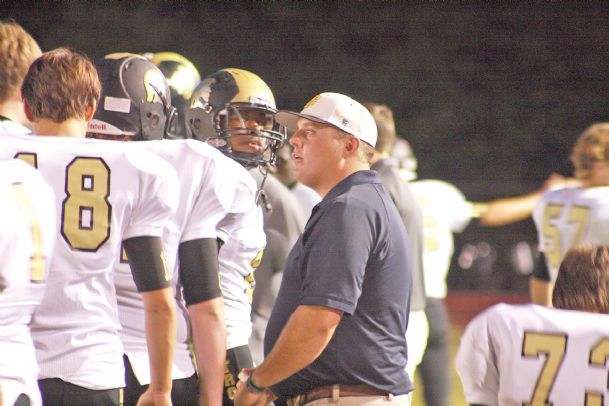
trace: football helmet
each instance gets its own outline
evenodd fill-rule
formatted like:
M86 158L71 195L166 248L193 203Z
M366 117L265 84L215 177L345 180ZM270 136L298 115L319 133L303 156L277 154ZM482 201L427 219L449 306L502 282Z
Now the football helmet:
M96 67L103 87L101 100L93 119L89 125L88 132L105 135L109 138L114 137L128 137L135 140L148 140L161 139L166 137L172 122L176 115L176 110L171 104L171 97L168 83L162 72L143 56L128 53L108 54L96 62Z
M170 88L172 105L176 107L178 116L172 123L168 136L171 138L186 138L186 132L185 112L194 90L202 80L198 70L188 59L181 55L173 52L159 52L157 53L148 53L142 54L150 61L159 68L166 78Z
M227 68L206 77L194 91L186 115L188 136L206 142L222 151L248 168L275 165L278 148L286 139L286 130L276 122L275 115L277 111L273 94L265 82L252 72L240 69Z

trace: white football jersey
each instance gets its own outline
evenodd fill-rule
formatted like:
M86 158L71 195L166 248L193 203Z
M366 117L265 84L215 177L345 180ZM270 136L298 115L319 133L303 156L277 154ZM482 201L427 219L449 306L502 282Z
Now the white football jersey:
M144 151L135 151L118 142L59 137L15 136L0 136L0 158L19 157L36 167L56 193L55 205L58 219L54 253L47 281L47 293L34 314L31 326L41 378L58 378L77 385L96 390L124 387L123 351L118 332L119 327L113 279L114 262L119 254L122 240L140 236L161 237L165 223L175 210L179 191L177 177L173 168L163 160Z
M454 249L454 242L453 233L460 233L469 223L473 215L472 205L456 187L446 182L438 180L421 180L409 183L409 184L419 203L423 213L424 239L424 246L423 261L425 286L427 296L433 298L445 298L447 292L446 279Z
M229 235L219 252L220 279L225 308L225 320L227 332L227 349L247 345L252 331L251 314L251 306L255 284L254 271L259 266L266 243L266 236L263 229L264 223L262 210L260 206L256 205L246 215L228 216L220 225L221 229L232 223L232 227L236 227ZM253 188L242 197L255 201L256 187L255 182Z
M4 134L23 135L31 133L30 129L16 122L9 120L0 120L0 134Z
M38 372L34 346L30 333L29 326L33 312L43 298L46 278L55 239L55 199L52 190L37 171L20 160L0 160L0 259L0 327L0 405L13 405L20 394L28 395L31 405L41 405L41 400L37 382Z
M604 187L582 188L572 188L549 191L543 194L536 206L533 213L533 218L537 229L539 245L539 250L544 253L551 280L555 282L561 261L569 248L581 242L589 242L600 245L609 245L609 186Z
M180 184L180 193L177 211L167 223L162 238L168 268L171 272L178 308L178 334L172 374L173 379L181 379L192 376L195 371L188 346L189 336L189 323L187 311L178 288L179 276L178 250L180 243L193 240L210 238L215 239L219 236L217 224L231 212L247 211L255 207L253 194L248 195L245 201L235 204L236 192L242 188L249 190L255 187L255 182L244 168L225 156L221 152L205 143L192 140L133 142L129 146L134 148L147 150L161 157L172 165L177 171ZM143 303L134 283L128 264L123 258L116 263L115 285L117 290L120 322L123 327L121 334L124 349L139 383L143 385L150 383L150 371L145 332Z
M609 405L608 372L607 360L609 356L609 315L556 309L531 304L521 305L498 304L481 313L469 323L462 337L456 360L456 365L468 403L473 404L516 406L533 405L575 406L582 405Z

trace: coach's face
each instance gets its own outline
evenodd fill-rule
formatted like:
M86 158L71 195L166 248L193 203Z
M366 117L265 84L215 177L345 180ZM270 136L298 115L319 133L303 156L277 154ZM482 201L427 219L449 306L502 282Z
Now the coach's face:
M340 165L342 157L343 141L337 128L331 125L319 123L302 118L298 122L298 128L289 141L293 147L292 158L294 166L294 173L297 180L315 190L323 197L328 191L328 187L334 180L335 175Z

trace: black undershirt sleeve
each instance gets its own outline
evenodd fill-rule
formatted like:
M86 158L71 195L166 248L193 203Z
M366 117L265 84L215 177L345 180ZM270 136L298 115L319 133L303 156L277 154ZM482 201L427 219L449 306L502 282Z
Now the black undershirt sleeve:
M218 243L216 239L208 238L193 240L181 243L179 248L180 280L183 288L184 298L187 305L191 305L217 298L222 296L219 279L218 252Z
M549 270L547 266L546 255L542 252L541 252L538 259L533 272L531 275L536 278L550 283L550 275Z
M137 288L138 292L147 292L169 287L171 283L163 255L161 239L158 237L134 237L123 241L123 246L127 255L133 278Z
M217 239L217 246L218 254L221 248L224 244L224 241L222 239L218 238Z

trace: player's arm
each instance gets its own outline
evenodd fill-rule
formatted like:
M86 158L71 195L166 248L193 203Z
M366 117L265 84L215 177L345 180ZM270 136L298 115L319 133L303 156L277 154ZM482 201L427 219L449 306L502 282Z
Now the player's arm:
M309 305L300 305L289 318L272 350L258 367L252 371L251 379L257 387L267 388L287 378L312 363L324 350L332 337L342 317L343 312L325 306ZM246 385L240 385L235 398L235 405L250 403L257 397L250 392Z
M481 224L485 226L501 226L523 220L530 216L538 200L545 191L552 188L568 185L569 181L559 174L552 174L538 190L527 194L506 198L497 199L484 203L473 203L473 217L478 217Z
M545 254L541 252L534 270L529 279L529 292L532 303L552 307L552 296L553 284L552 284Z
M176 323L175 302L164 260L161 241L159 237L135 237L123 241L124 246L136 286L141 295L144 304L146 337L149 357L151 382L149 387L139 400L141 404L169 405L172 385L172 363L175 350L176 332Z
M218 255L219 245L216 239L207 238L183 242L179 247L180 277L189 314L190 322L193 334L193 341L199 374L200 396L199 404L203 406L220 405L222 401L226 347L226 333L224 317L224 305L219 282L218 269Z

